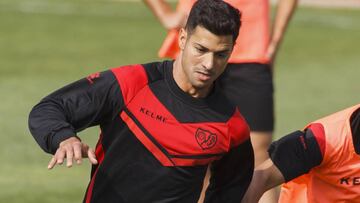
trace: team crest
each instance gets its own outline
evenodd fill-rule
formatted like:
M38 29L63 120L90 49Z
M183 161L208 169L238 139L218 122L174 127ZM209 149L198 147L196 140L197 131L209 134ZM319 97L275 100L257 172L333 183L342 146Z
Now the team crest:
M198 128L195 135L196 140L200 147L204 150L209 149L215 146L215 145L217 141L217 135L214 133L210 133L212 132L199 128Z

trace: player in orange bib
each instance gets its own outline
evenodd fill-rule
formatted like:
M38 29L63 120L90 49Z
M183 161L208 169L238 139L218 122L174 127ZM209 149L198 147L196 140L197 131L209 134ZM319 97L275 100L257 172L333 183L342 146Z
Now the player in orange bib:
M290 19L297 4L297 0L279 0L272 33L270 35L269 22L269 13L270 9L268 0L225 0L242 12L242 26L232 54L229 60L228 68L220 78L219 83L228 99L237 105L250 126L252 143L255 151L255 165L258 165L267 159L267 150L272 140L272 134L274 126L273 91L272 65ZM159 20L164 27L168 30L168 34L159 51L159 57L176 58L179 52L177 40L178 29L184 25L189 11L196 0L179 0L175 11L163 0L144 0ZM277 196L274 190L265 198L267 203L272 202L276 202Z
M354 106L313 122L306 126L304 131L298 131L290 134L273 143L269 149L270 158L256 169L252 183L243 202L256 202L264 191L281 183L286 182L281 189L280 198L279 203L323 203L346 202L360 202L360 104Z

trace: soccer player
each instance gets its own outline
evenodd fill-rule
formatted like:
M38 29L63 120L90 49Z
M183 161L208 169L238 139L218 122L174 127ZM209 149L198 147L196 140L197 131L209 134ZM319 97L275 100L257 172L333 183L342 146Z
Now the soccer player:
M297 131L290 134L271 144L269 151L270 158L255 170L252 183L243 202L257 202L263 192L270 188L285 182L281 189L279 203L312 203L319 202L323 203L346 202L360 202L360 104L354 106L318 120L307 125L303 131Z
M229 66L220 78L219 84L230 101L239 107L241 113L247 121L250 127L251 133L251 138L255 154L255 166L256 166L268 159L267 150L272 140L272 135L274 126L273 85L272 71L275 58L289 21L294 11L297 4L297 0L279 0L271 34L269 30L269 13L270 9L269 4L269 0L225 0L242 12L242 26L232 54L229 60ZM159 51L159 56L164 57L175 58L179 53L179 48L177 44L177 40L178 30L185 24L187 16L193 4L196 0L179 0L176 11L173 11L170 5L164 0L144 0L164 27L169 30L168 34ZM264 197L264 203L277 202L277 192L274 190Z
M236 107L230 104L216 85L216 80L225 69L237 38L240 25L240 12L221 0L199 0L192 9L185 28L180 30L179 39L180 54L176 60L124 66L95 74L64 87L44 98L30 113L29 122L30 129L35 139L44 150L54 155L48 166L49 170L65 161L69 168L74 162L81 163L83 157L88 156L93 165L90 182L83 202L117 203L122 202L138 203L161 202L197 202L202 186L206 170L211 164L212 176L206 194L205 202L240 202L251 180L254 167L254 157L247 124ZM94 125L100 125L101 133L95 152L75 134L80 131Z

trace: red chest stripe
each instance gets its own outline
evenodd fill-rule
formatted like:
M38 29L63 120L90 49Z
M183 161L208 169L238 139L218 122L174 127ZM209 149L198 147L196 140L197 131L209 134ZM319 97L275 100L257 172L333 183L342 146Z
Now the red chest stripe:
M134 116L131 112L126 109L126 110L121 113L120 116L137 138L164 166L184 166L203 165L207 164L212 161L216 160L222 157L223 154L216 154L194 155L177 155L169 154L168 150L163 147L141 124Z
M167 152L155 141L152 137L145 135L144 130L140 129L139 125L134 122L137 122L130 117L131 113L123 111L120 116L126 124L127 124L129 128L134 134L151 153L165 166L173 166L175 165L168 156Z
M247 125L235 111L234 115L227 123L217 122L189 123L180 123L163 105L156 97L148 86L144 86L136 95L127 106L127 110L121 114L122 118L134 134L155 157L164 165L169 166L174 165L179 166L200 165L207 164L212 161L218 159L232 147L239 144L244 140L248 138L247 129Z
M158 99L153 93L147 84L147 79L146 74L142 66L122 67L124 68L112 69L119 82L126 106L126 110L122 112L120 116L140 142L165 166L181 166L200 165L207 164L214 160L219 159L233 147L241 143L249 137L247 124L237 111L233 115L228 122L208 122L180 123ZM184 106L176 107L180 112L187 108L192 108L184 104L179 104Z

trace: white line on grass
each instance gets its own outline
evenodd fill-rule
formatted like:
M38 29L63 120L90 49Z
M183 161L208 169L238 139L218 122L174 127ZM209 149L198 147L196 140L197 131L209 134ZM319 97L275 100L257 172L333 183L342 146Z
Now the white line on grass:
M83 5L79 4L74 4L70 2L59 2L37 1L21 1L13 3L0 2L0 10L11 11L16 11L24 13L44 14L65 15L87 15L106 16L110 16L121 15L117 9L110 6L109 3L116 4L115 2L111 3L111 1L104 1L104 7L100 7L96 9L92 8L93 9L86 10L86 4ZM137 2L133 0L120 0L122 1L135 2Z
M50 3L38 1L34 1L36 2L23 2L19 3L18 8L20 12L27 13L35 13L50 14L69 15L73 14L76 12L76 8L73 4L67 3Z
M356 21L350 17L340 16L335 15L329 17L329 15L324 16L318 15L300 15L296 16L297 19L302 22L307 22L316 23L321 25L338 29L347 30L360 30L360 26L358 26L358 22L354 22Z

